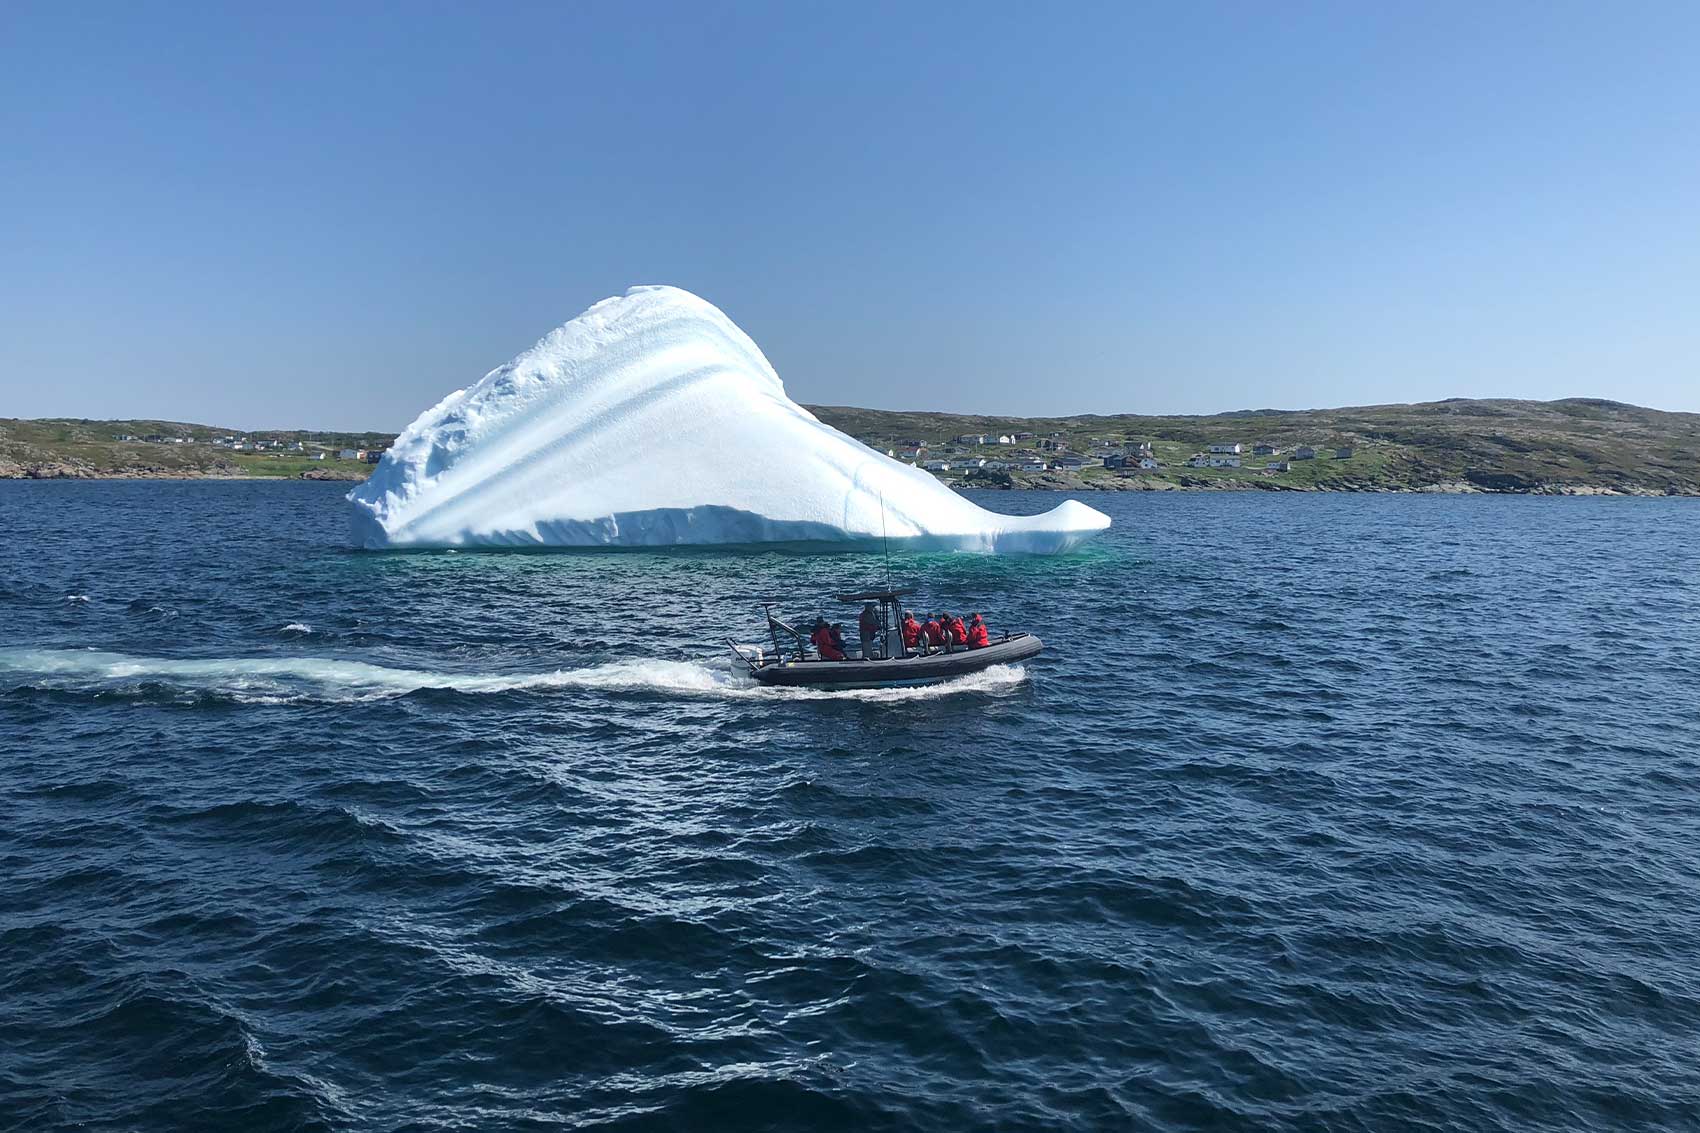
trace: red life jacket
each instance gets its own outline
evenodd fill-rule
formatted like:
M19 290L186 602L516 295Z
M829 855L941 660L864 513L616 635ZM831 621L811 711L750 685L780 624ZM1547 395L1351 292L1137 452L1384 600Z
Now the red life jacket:
M953 644L958 645L966 644L967 632L963 622L960 618L953 618L944 628L949 635Z
M905 619L901 625L902 638L906 647L911 649L915 648L918 643L922 630L921 624L911 617Z
M830 627L820 627L811 636L811 641L816 647L822 659L827 660L839 661L845 659L845 654L834 642Z
M923 628L929 643L936 646L944 644L944 635L941 625L935 620L930 618Z
M977 619L967 627L967 643L970 648L981 648L990 645L988 629L981 620Z

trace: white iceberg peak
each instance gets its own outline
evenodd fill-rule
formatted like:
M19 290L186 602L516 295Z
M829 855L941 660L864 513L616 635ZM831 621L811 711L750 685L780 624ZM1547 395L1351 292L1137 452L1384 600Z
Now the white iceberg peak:
M928 473L897 462L824 424L786 396L782 382L756 344L712 304L678 288L648 285L602 301L464 391L452 393L405 428L370 479L351 491L355 542L368 548L610 546L891 540L906 546L983 551L1060 552L1110 525L1109 517L1072 499L1038 517L1013 517L985 511L944 486Z

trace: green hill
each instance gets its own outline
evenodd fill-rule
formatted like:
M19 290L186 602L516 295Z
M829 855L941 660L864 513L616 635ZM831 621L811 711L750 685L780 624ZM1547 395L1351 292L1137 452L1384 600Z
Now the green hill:
M949 483L1070 489L1260 488L1270 490L1456 490L1700 495L1700 414L1671 413L1596 399L1569 399L1549 402L1454 399L1431 403L1297 411L1249 410L1206 416L1086 415L1046 418L813 407L819 418L883 451L922 441L930 458L950 460L954 467L938 474ZM359 479L371 465L336 458L339 450L387 447L393 434L283 430L240 431L174 421L0 420L0 477L297 477ZM1151 444L1159 469L1126 473L1096 465L1069 471L963 470L964 462L1012 462L1018 453L1045 459L1143 443ZM1240 468L1191 468L1186 460L1211 445L1236 443L1246 447ZM1008 435L1035 434L1016 444L956 444L951 438L972 434ZM1319 450L1314 460L1294 460L1285 471L1269 470L1270 460L1288 460L1301 445ZM1257 443L1280 449L1274 458L1250 454ZM214 442L233 437L248 447L240 451Z
M357 460L338 459L340 451L387 447L394 434L322 432L299 430L240 431L197 424L152 420L0 419L0 478L276 478L363 479L372 467ZM216 443L228 439L242 443L242 450Z
M948 439L966 434L1034 433L1036 441L1021 444L960 446L965 457L1007 460L1017 450L1036 450L1038 441L1051 440L1086 455L1098 444L1150 443L1161 468L1128 476L1095 466L1071 474L1011 474L1015 485L1088 487L1324 489L1363 490L1603 491L1650 494L1700 494L1700 414L1666 412L1595 399L1568 399L1550 402L1453 399L1431 403L1295 411L1247 410L1208 416L1083 415L1053 418L1020 418L928 412L904 413L821 406L813 411L825 421L884 450L913 439L929 442L929 457L949 448ZM1187 458L1213 444L1237 443L1247 448L1239 469L1186 468ZM1315 446L1319 459L1292 462L1288 472L1265 472L1269 458L1249 454L1261 442L1281 450L1274 460L1289 459L1298 446ZM1334 459L1335 450L1348 445L1353 451L1348 459Z

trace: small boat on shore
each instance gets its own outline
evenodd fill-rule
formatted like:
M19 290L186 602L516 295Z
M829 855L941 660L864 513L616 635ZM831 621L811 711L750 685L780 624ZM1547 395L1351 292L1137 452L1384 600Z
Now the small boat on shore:
M848 656L843 660L824 659L809 649L807 634L774 617L771 604L765 606L772 648L729 644L756 681L766 686L839 689L895 687L931 684L979 672L996 665L1011 664L1040 654L1043 642L1032 633L1007 633L980 647L950 646L916 650L905 646L900 628L900 599L916 592L912 589L889 589L834 596L842 603L877 603L881 623L870 657Z

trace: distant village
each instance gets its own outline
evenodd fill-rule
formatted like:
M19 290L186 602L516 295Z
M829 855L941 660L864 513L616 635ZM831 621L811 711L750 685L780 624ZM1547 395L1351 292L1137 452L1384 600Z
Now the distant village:
M268 454L317 462L334 460L373 464L379 464L387 448L355 448L339 447L296 440L269 439L237 435L226 435L204 438L190 436L154 434L138 435L119 433L112 436L114 442L171 445L197 444L239 453Z
M1290 471L1294 462L1353 459L1354 446L1320 447L1302 444L1287 450L1273 443L1213 443L1178 460L1171 451L1166 465L1153 441L1092 437L1081 451L1074 451L1063 433L1040 436L1030 431L998 434L970 433L935 442L909 438L887 445L877 441L864 442L896 459L941 476L1000 478L998 473L1086 473L1089 468L1128 477L1154 473L1174 464L1193 469L1241 469L1273 476ZM1165 452L1182 446L1164 442Z
M1287 449L1269 442L1213 443L1193 451L1180 442L1140 440L1129 438L1072 438L1060 432L1041 436L1028 430L1003 433L966 433L939 441L911 438L892 440L863 438L863 442L895 459L950 480L978 481L1008 485L1012 473L1131 477L1162 473L1164 469L1241 470L1249 474L1276 476L1290 472L1296 462L1353 459L1355 447L1300 444ZM210 436L117 433L111 439L121 443L207 446L237 454L269 456L312 462L380 463L387 447L345 447L322 442L238 434Z

